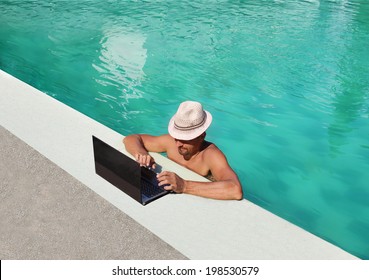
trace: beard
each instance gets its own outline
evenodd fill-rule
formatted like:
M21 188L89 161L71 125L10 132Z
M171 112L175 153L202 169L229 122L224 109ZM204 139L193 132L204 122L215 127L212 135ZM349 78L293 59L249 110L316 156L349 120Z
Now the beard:
M179 146L178 151L180 155L184 155L188 154L188 150L184 148L180 147Z
M184 157L185 158L186 158L190 155L190 151L186 148L180 147L178 149L178 153Z

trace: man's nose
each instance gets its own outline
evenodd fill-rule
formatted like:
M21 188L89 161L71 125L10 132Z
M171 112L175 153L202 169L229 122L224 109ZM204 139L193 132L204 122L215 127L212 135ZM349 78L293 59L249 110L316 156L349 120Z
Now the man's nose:
M177 147L179 147L183 145L183 144L180 140L176 139L175 140Z

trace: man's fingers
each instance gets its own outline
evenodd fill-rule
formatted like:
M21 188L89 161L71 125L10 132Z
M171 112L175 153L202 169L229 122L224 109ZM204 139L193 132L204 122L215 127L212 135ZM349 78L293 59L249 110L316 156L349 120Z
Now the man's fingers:
M171 184L170 181L170 177L168 172L166 171L162 172L157 175L157 178L159 182L159 186L167 184L169 185Z
M169 191L173 190L173 186L171 185L168 185L164 186L164 189L168 191Z
M150 165L151 157L147 155L145 158L144 163L145 161L146 166L149 166Z
M170 172L166 171L162 171L164 172L159 173L157 176L158 179L166 177L170 175Z
M135 157L137 162L142 166L148 166L152 165L152 168L154 168L156 167L154 159L149 155L143 154L136 154Z
M175 173L169 171L165 171L160 173L157 175L157 178L159 182L159 186L164 186L165 189L173 191L177 193L183 193L184 189L184 185L185 181Z
M169 185L171 184L169 179L168 181L168 178L161 176L162 177L157 177L159 184L157 185L161 186L166 184L170 184Z

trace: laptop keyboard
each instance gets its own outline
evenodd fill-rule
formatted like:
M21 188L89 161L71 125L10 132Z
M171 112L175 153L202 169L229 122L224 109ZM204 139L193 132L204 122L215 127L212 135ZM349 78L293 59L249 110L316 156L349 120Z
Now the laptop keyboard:
M162 192L163 190L163 188L159 186L155 186L151 184L145 180L142 179L141 182L141 186L142 192L145 196L150 197L152 197Z

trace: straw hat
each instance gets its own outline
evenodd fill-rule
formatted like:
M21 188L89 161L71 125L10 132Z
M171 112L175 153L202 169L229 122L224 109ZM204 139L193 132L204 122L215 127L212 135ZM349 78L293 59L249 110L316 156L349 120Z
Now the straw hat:
M199 102L191 101L186 101L181 103L175 115L171 119L169 123L168 130L169 133L173 138L183 140L191 140L199 136L204 132L205 132L210 125L212 121L212 116L209 112L204 110L202 106Z

